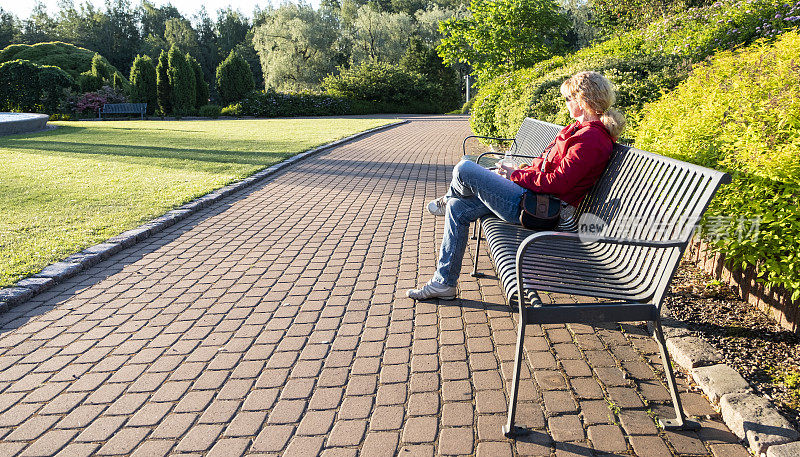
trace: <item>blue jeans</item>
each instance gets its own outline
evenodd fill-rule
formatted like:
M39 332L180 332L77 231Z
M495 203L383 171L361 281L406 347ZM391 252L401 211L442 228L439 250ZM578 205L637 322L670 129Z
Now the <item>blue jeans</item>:
M463 160L454 167L452 180L446 196L448 196L445 219L445 228L436 271L433 278L434 282L455 287L459 276L469 234L469 225L486 214L493 213L507 222L518 223L520 211L519 205L525 189L513 182L471 161Z

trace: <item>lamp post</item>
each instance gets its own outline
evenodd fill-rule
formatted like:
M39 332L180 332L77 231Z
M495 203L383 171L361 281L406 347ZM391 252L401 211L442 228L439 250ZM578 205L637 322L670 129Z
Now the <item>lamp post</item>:
M466 89L466 102L469 102L470 98L470 74L468 74L463 77L465 79Z

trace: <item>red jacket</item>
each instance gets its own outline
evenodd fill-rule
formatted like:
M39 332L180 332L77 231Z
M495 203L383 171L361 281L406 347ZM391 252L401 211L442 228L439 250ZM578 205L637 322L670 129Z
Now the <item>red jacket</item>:
M525 188L536 192L552 194L573 206L577 206L602 173L608 163L613 146L613 140L600 120L580 123L576 122L563 128L541 158L533 159L531 166L516 170L509 176L510 180Z

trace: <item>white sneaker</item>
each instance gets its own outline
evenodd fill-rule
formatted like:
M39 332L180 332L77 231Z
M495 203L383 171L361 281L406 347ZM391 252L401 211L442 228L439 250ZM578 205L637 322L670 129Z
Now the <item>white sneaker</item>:
M448 300L456 298L457 288L454 286L449 286L436 283L432 280L419 289L409 289L407 292L407 297L417 300L425 300L433 298L439 298Z
M447 197L444 196L431 201L428 203L427 208L429 212L435 216L444 216L446 213Z

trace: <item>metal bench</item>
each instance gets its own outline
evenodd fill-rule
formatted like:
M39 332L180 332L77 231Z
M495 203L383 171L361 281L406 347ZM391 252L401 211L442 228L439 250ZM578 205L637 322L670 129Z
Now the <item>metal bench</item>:
M698 429L700 424L686 419L676 387L660 321L660 309L667 289L698 222L720 185L731 182L728 174L621 145L615 145L609 164L601 177L577 209L582 229L591 226L598 230L575 233L542 231L534 232L493 217L481 218L480 227L509 305L519 308L518 334L508 420L502 431L510 438L521 432L514 423L526 324L587 323L649 321L658 345L676 415L675 419L659 420L664 429ZM517 140L515 152L518 159L538 156L557 133L560 127L527 118L523 124L525 137L538 139L525 142ZM567 303L545 303L540 296L541 292L571 295L574 301Z
M512 158L518 163L530 162L532 158L539 157L543 151L563 127L531 118L525 118L514 138L506 138L472 135L465 138L462 144L463 155L470 157L467 153L467 142L471 139L482 139L505 144L510 143L509 152ZM476 162L487 167L493 166L499 157L503 156L505 152L489 151L481 154L475 158Z
M117 103L115 104L104 104L98 113L100 120L103 114L140 114L142 121L146 112L147 103Z

